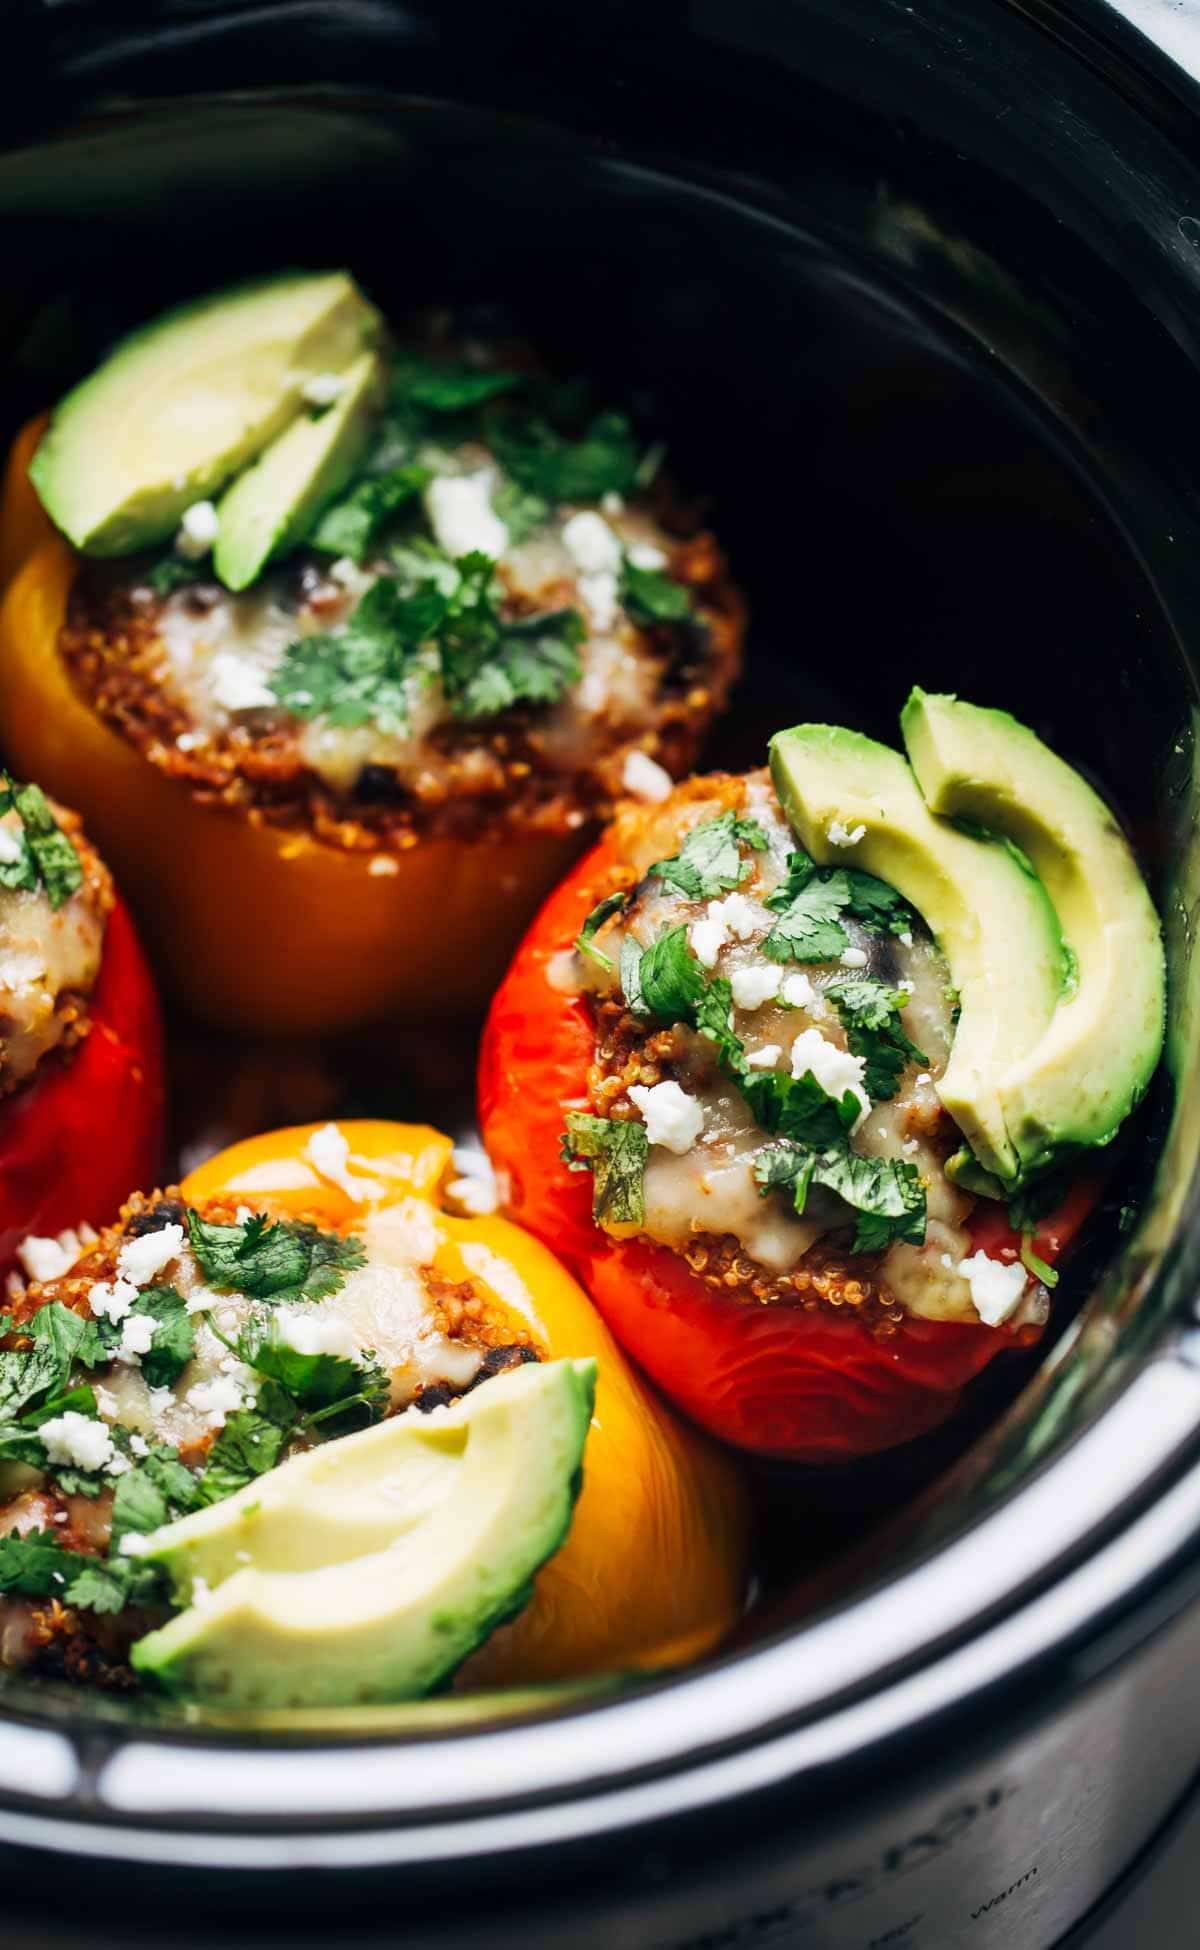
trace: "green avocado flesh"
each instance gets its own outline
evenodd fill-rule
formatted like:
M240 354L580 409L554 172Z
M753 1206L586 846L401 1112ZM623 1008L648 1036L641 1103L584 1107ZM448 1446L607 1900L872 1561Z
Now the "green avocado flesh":
M1014 841L1031 860L1056 912L1074 963L1074 979L1037 1041L998 1080L1006 1126L1024 1175L1039 1171L1081 1148L1106 1144L1143 1093L1160 1057L1164 1032L1165 972L1160 923L1132 853L1109 809L1080 775L1010 714L915 689L902 713L902 729L912 769L933 813L972 821Z
M423 1415L416 1410L304 1453L269 1472L227 1501L148 1534L145 1555L167 1570L176 1600L191 1607L133 1646L131 1664L175 1694L231 1710L368 1705L418 1698L435 1688L496 1628L529 1601L534 1574L565 1540L581 1481L582 1457L594 1401L595 1362L565 1360L524 1366L487 1381L453 1406Z
M363 353L345 372L342 394L317 418L302 413L228 489L218 507L219 528L213 558L217 576L230 590L240 591L252 583L269 560L282 555L305 539L322 507L341 490L361 459L372 430L374 409L380 396L385 366L377 353Z
M30 477L49 515L78 549L109 557L147 547L173 534L185 509L215 492L280 434L301 411L305 384L327 373L342 373L382 333L382 320L346 273L291 274L257 281L181 306L131 334L60 404L30 466Z
M818 864L861 868L894 886L924 918L948 963L961 1008L951 1056L937 1089L982 1167L1008 1183L1016 1182L1020 1163L1006 1123L998 1082L1038 1044L1054 1014L1065 974L1062 941L1053 909L1038 879L1005 844L965 833L931 813L904 758L892 749L839 726L803 725L777 734L770 744L771 771L782 805L803 846ZM866 830L852 851L827 837L833 824Z

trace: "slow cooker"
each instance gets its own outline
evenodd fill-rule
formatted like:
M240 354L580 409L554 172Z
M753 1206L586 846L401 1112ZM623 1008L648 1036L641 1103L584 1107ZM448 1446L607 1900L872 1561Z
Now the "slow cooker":
M388 302L429 295L514 311L539 341L652 401L690 473L713 483L723 532L754 606L751 673L711 755L733 766L755 763L772 725L847 709L883 736L910 681L1033 707L1071 761L1113 787L1165 913L1172 992L1167 1075L1128 1152L1103 1237L1073 1273L1052 1351L932 1443L852 1473L762 1472L758 1494L775 1519L770 1587L734 1646L702 1668L514 1718L392 1715L319 1733L257 1737L158 1720L147 1707L10 1684L0 1699L1 1937L12 1944L388 1941L692 1950L791 1945L925 1950L1085 1941L1107 1893L1167 1830L1200 1760L1200 1278L1197 661L1200 626L1200 92L1200 28L1175 7L1067 0L674 0L567 10L530 0L490 9L455 0L264 0L258 4L25 0L7 80L0 190L6 268L0 412L9 431L150 304L269 263L346 261ZM415 1078L403 1111L470 1120L466 1096L430 1103Z

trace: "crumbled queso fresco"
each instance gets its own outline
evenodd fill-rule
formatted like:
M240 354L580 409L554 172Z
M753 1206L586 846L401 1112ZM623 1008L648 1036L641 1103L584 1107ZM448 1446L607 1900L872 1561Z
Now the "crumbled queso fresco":
M639 878L623 906L605 915L588 945L549 970L551 982L587 992L597 1012L598 1062L603 1081L592 1092L593 1122L574 1136L582 1160L599 1144L613 1159L601 1222L620 1235L635 1232L687 1254L699 1238L735 1240L745 1258L771 1279L788 1275L822 1242L841 1240L850 1253L878 1252L872 1276L908 1314L939 1320L980 1320L991 1326L1045 1318L1046 1295L1018 1260L992 1259L972 1248L967 1221L977 1201L946 1178L943 1162L959 1141L935 1094L954 1034L946 965L916 918L900 901L885 932L842 905L834 934L796 939L800 960L765 950L781 928L809 926L805 899L789 906L789 868L796 844L764 773L745 783L698 780L663 807L618 822L619 850ZM793 1086L844 1104L832 1149L872 1177L878 1244L850 1245L857 1214L818 1169L798 1213L792 1177L763 1184L764 1158L779 1156L780 1141L763 1122ZM729 1063L679 1000L681 979L692 996L727 982L728 1002L718 1013L735 1046ZM756 834L714 860L716 821L736 816ZM612 1135L614 1122L633 1121L644 1131L644 1164ZM882 997L882 1019L901 1041L888 1046L859 1028ZM831 835L851 869L859 832ZM657 980L656 1008L638 1013L638 986ZM650 976L663 941L674 934L670 966ZM814 1141L818 1153L830 1145L828 1130Z

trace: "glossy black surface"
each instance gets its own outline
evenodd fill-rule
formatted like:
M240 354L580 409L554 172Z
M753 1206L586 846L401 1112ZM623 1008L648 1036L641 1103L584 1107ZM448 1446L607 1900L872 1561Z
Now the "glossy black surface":
M791 717L841 717L886 736L912 681L1015 708L1114 795L1165 905L1175 902L1195 832L1191 774L1195 671L1185 648L1200 622L1200 509L1191 464L1200 261L1182 219L1200 192L1179 138L1187 91L1163 93L1152 63L1111 73L1121 39L1102 10L1072 10L1070 54L1047 7L1038 26L1006 6L708 4L639 21L622 7L563 26L545 8L412 10L384 5L208 8L31 9L57 84L40 98L35 71L0 157L0 227L7 265L0 411L11 426L89 364L111 332L172 297L272 263L347 261L397 316L415 299L493 300L566 369L584 369L665 429L680 478L712 487L712 515L753 604L750 674L710 757L736 767L758 761L766 732ZM1136 1244L1087 1317L1121 1329L1072 1342L1073 1373L1060 1363L928 1515L917 1544L961 1527L1098 1408L1195 1288L1194 1131L1178 1125L1154 1223L1169 1264ZM371 1082L371 1107L415 1109L421 1061L400 1049L394 1078ZM1190 932L1173 913L1178 1060L1193 1068L1185 963ZM845 1494L879 1508L910 1487L904 1459ZM449 1091L423 1101L450 1121L464 1114L471 1053L463 1042ZM1165 1091L1128 1172L1144 1184L1169 1103ZM175 99L118 105L80 119L93 95L114 89ZM8 1703L63 1724L76 1703L23 1696ZM120 1734L119 1715L90 1735L97 1759ZM967 1700L946 1740L973 1738ZM798 1558L816 1535L806 1516L797 1522ZM275 93L215 99L230 84Z

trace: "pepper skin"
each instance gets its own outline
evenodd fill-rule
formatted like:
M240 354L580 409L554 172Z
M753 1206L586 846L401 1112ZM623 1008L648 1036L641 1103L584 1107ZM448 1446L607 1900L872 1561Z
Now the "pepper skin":
M190 1200L228 1193L281 1215L303 1211L337 1227L354 1227L374 1208L414 1195L429 1202L436 1216L436 1271L451 1281L474 1279L521 1330L531 1331L545 1358L595 1356L599 1364L596 1412L584 1456L584 1484L567 1541L537 1576L532 1603L472 1657L461 1677L473 1684L510 1686L679 1664L710 1650L738 1619L745 1587L747 1518L743 1494L731 1465L657 1406L633 1374L582 1291L545 1247L502 1217L458 1217L442 1205L442 1186L452 1174L450 1140L425 1126L350 1120L339 1125L351 1147L351 1171L385 1182L385 1195L357 1201L315 1174L303 1154L316 1126L295 1127L235 1144L192 1173L181 1188Z
M28 467L50 416L44 413L24 424L10 450L0 491L0 593L5 588L13 575L37 548L56 536L56 531L28 479Z
M618 853L607 837L587 855L542 909L493 1001L482 1045L479 1092L481 1127L489 1154L512 1185L511 1211L519 1222L550 1242L574 1269L620 1343L675 1403L704 1428L743 1450L808 1463L838 1462L888 1449L933 1429L955 1410L963 1389L999 1352L1035 1343L1038 1331L907 1318L888 1335L879 1336L851 1315L778 1304L762 1306L722 1295L696 1277L679 1254L640 1239L612 1239L591 1221L591 1174L569 1170L558 1147L567 1109L584 1106L595 1041L587 1004L551 985L547 965L573 942L592 906L611 889ZM1035 1250L1050 1264L1066 1247L1094 1200L1094 1189L1086 1198L1075 1194L1038 1229ZM972 1240L993 1255L1022 1242L1008 1227L1003 1208L979 1204Z
M16 1246L27 1235L54 1236L83 1222L103 1226L136 1185L157 1183L162 1160L164 1098L162 1032L154 986L126 908L118 897L108 917L98 978L89 1003L90 1030L66 1055L48 1054L29 1082L0 1104L0 1275L14 1267Z

